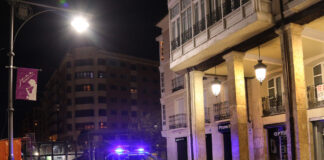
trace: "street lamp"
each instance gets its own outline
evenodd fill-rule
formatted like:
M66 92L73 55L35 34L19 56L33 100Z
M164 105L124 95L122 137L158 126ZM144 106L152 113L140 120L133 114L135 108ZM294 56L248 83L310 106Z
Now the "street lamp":
M261 83L262 83L266 76L266 67L267 67L266 65L262 63L262 61L260 57L260 46L258 46L259 58L258 63L254 66L255 70L255 75L257 80Z
M76 17L74 17L74 18L71 22L72 27L79 33L81 33L85 31L89 27L89 23L88 22L84 17L80 16Z
M13 103L13 71L15 67L13 63L15 54L14 53L14 41L18 34L21 28L30 20L34 17L48 11L60 11L76 13L78 12L62 8L55 7L27 1L21 0L9 0L10 10L10 46L8 55L9 59L9 66L7 66L8 70L8 144L9 142L8 147L9 152L8 156L8 160L14 160L13 143L13 114L14 110ZM30 5L44 8L48 9L48 10L37 13L25 20L18 29L14 37L14 28L15 6L17 3ZM74 21L72 26L80 33L86 30L89 26L89 25L85 18L79 18Z

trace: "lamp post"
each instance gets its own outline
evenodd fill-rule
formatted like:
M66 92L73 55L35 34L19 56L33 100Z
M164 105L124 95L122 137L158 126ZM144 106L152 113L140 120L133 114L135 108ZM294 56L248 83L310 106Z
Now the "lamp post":
M15 54L14 53L14 18L15 6L18 2L19 3L36 6L57 11L71 12L78 13L75 11L69 10L67 9L50 6L31 2L20 0L9 0L10 10L10 32L9 37L10 35L9 43L10 45L8 54L9 60L9 66L7 66L8 70L8 144L9 142L8 149L9 149L8 160L14 160L13 143L13 114L14 110L13 103L13 72L14 68L15 68L13 63ZM72 26L80 33L86 30L89 26L89 25L85 18L77 18L79 19L74 19L71 24L73 24ZM31 18L26 20L19 28L19 29L27 22L32 18L34 17L33 15ZM17 32L15 36L16 37L18 32ZM40 14L34 14L36 15L34 16L38 15Z

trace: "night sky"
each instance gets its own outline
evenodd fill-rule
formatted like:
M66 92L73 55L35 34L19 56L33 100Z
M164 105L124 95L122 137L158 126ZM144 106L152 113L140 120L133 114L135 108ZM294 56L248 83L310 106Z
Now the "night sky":
M82 11L93 15L90 23L90 31L85 34L80 35L72 30L69 23L71 16L65 13L51 12L37 16L27 23L20 32L16 40L14 51L16 55L14 61L15 66L22 67L38 68L44 70L39 73L38 92L40 97L45 86L50 76L57 67L65 54L68 50L77 46L88 45L96 46L103 49L138 57L158 60L158 43L155 42L155 37L160 34L160 30L154 26L167 14L167 4L166 0L28 0L35 2ZM7 107L8 73L5 67L8 63L8 58L6 54L9 49L9 6L6 0L1 0L0 5L0 105L0 138L7 138ZM22 136L21 123L25 115L33 109L31 108L40 104L38 102L15 101L14 104L15 111L14 115L15 131L15 137ZM16 30L23 21L16 17L15 20ZM34 13L43 9L35 7L32 8Z

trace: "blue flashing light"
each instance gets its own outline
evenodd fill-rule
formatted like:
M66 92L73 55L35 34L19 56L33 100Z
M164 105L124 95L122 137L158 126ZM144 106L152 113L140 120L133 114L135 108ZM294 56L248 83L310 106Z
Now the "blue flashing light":
M115 149L115 153L119 155L122 154L123 154L124 150L123 148L119 147Z
M138 148L137 151L141 153L145 152L144 151L144 148Z

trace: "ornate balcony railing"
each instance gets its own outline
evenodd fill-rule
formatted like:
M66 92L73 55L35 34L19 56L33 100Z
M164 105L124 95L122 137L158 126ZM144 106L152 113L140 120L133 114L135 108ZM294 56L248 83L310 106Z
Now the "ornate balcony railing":
M178 37L174 39L171 41L171 46L172 50L173 50L180 46L180 37Z
M169 129L184 128L188 127L187 126L187 124L186 113L182 113L178 114L169 116Z
M320 95L320 93L318 93L318 91L315 86L309 86L307 87L307 91L308 103L309 109L320 108L320 107L324 107L324 98L322 98L324 95ZM319 85L318 87L320 87ZM320 88L319 89L320 91Z
M182 38L182 44L183 44L192 38L192 29L190 26L190 28L186 30L181 34Z
M225 119L229 119L230 117L230 110L228 101L226 101L224 102L218 103L213 105L214 109L214 121L224 120Z
M282 104L282 96L277 96L275 97L262 97L263 116L269 116L274 115L281 114L285 113L285 109L283 105Z
M184 76L180 76L175 78L172 80L172 92L174 92L184 88Z
M194 32L194 36L198 34L206 29L205 20L205 18L202 18L200 21L196 22L193 26Z

